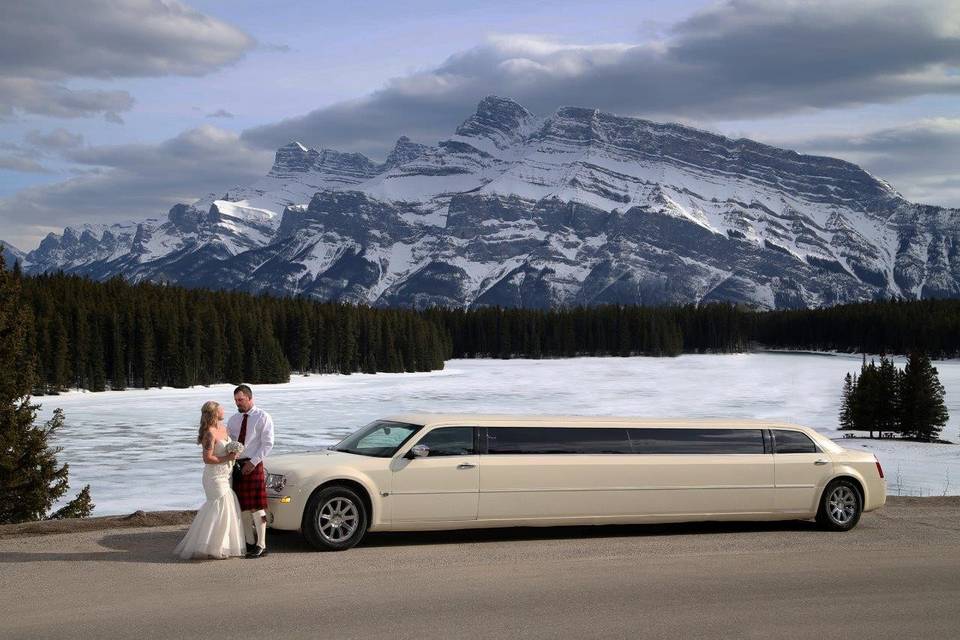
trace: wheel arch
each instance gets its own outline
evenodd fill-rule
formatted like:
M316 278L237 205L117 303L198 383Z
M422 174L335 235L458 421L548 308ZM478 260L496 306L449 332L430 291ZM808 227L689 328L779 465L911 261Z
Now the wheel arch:
M342 486L350 489L356 492L361 499L367 512L367 526L368 530L374 524L374 505L370 489L364 484L358 480L353 478L342 477L328 479L315 487L307 498L304 504L309 504L314 496L325 489L335 486Z
M820 493L817 504L820 505L822 502L824 493L831 485L839 480L846 480L851 482L858 493L861 501L861 509L865 509L867 503L866 484L863 479L852 473L842 472L831 478L824 486Z

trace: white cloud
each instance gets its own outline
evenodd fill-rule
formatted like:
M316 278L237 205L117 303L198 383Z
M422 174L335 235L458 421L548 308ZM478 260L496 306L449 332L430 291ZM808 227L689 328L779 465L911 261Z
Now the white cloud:
M531 35L502 35L454 55L434 68L389 81L383 88L363 98L322 108L300 117L248 130L243 136L253 143L272 149L291 140L382 155L400 134L430 142L448 134L485 95L511 96L536 113L549 113L562 104L593 107L616 113L665 120L732 120L781 116L806 110L891 102L929 94L960 94L960 76L950 71L960 63L959 13L953 0L923 0L906 4L893 0L867 0L860 2L727 0L701 11L667 31L660 40L641 44L609 43L573 44Z
M173 204L192 201L212 191L224 190L239 184L245 184L265 174L271 165L273 153L248 147L237 134L205 124L158 144L132 144L64 149L64 158L90 170L64 182L23 189L12 197L0 201L0 219L4 220L5 236L19 246L34 247L49 229L91 221L106 222L162 216Z
M787 142L789 146L808 152L840 157L856 163L888 181L909 200L943 206L960 207L960 174L957 169L957 159L960 155L960 118L934 118L919 120L898 126L847 135L823 136Z
M107 78L179 75L203 75L236 61L257 44L253 38L235 27L215 18L201 13L175 0L32 0L5 3L3 20L0 24L0 57L3 61L4 75L55 80L71 77Z
M27 173L36 173L43 174L52 173L50 170L40 164L34 159L20 155L0 155L0 170L4 170Z
M198 12L175 0L31 0L27 2L5 2L0 24L0 116L9 117L18 112L58 117L87 117L102 114L111 122L122 122L119 113L132 108L133 98L125 91L69 88L66 83L72 78L96 78L105 79L175 75L204 75L238 60L257 44L252 37L229 24Z
M24 139L27 143L39 148L47 149L56 151L75 148L82 145L84 141L84 135L77 133L73 133L63 128L58 128L47 133L35 129L29 131L25 134Z
M90 117L100 114L114 114L128 110L133 106L134 100L128 92L120 90L73 90L59 83L37 81L33 79L4 77L0 76L0 117L9 117L18 111L45 116L65 118Z

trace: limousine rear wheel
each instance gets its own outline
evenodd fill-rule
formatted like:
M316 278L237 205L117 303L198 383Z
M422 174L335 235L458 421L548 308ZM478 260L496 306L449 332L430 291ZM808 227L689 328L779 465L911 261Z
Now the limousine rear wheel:
M862 499L858 488L852 481L841 479L828 484L822 495L817 515L817 523L828 530L845 531L852 529L858 522L862 513Z
M320 550L345 550L355 546L366 533L368 516L362 499L352 489L342 486L330 486L314 494L307 503L302 524L303 535L311 545Z

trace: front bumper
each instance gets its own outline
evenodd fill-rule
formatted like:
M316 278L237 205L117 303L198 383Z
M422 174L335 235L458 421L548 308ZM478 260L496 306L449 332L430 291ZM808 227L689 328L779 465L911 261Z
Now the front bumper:
M278 495L268 493L268 527L280 530L299 530L301 526L303 507L299 505L296 497L289 493L285 493Z

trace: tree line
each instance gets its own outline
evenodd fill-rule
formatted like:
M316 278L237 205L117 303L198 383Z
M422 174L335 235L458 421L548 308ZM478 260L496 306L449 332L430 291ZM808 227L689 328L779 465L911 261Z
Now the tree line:
M442 369L450 351L448 338L437 326L412 311L253 295L234 292L193 290L153 283L132 284L118 277L103 283L61 273L29 277L15 276L21 284L21 297L32 328L27 337L27 347L36 365L35 393L49 393L72 388L97 390L163 386L184 387L222 382L276 383L289 381L290 371L321 373L404 372Z
M496 308L460 309L436 308L423 311L425 317L442 327L449 336L454 358L492 357L497 358L523 357L527 358L589 356L674 356L687 352L734 352L746 350L749 339L751 315L731 305L713 304L704 306L654 307L611 305L552 309L508 309Z
M729 353L761 348L868 353L907 353L917 350L935 358L960 357L960 300L931 300L911 301L890 300L841 305L822 309L763 311L726 303L656 307L614 305L537 310L488 308L472 309L429 309L423 315L444 328L450 339L454 358L490 357L499 358L519 357L618 356L637 355L670 356L682 353Z
M925 352L936 358L960 356L960 300L880 301L809 310L761 311L726 303L664 307L613 305L549 309L460 308L390 309L223 291L192 290L160 284L128 282L119 278L102 283L61 273L26 277L16 273L33 328L26 337L37 368L35 393L51 393L70 388L97 390L239 382L264 383L287 381L291 371L325 373L426 371L441 368L448 358L544 358L586 356L674 356L683 353L740 353L757 347L875 353Z

